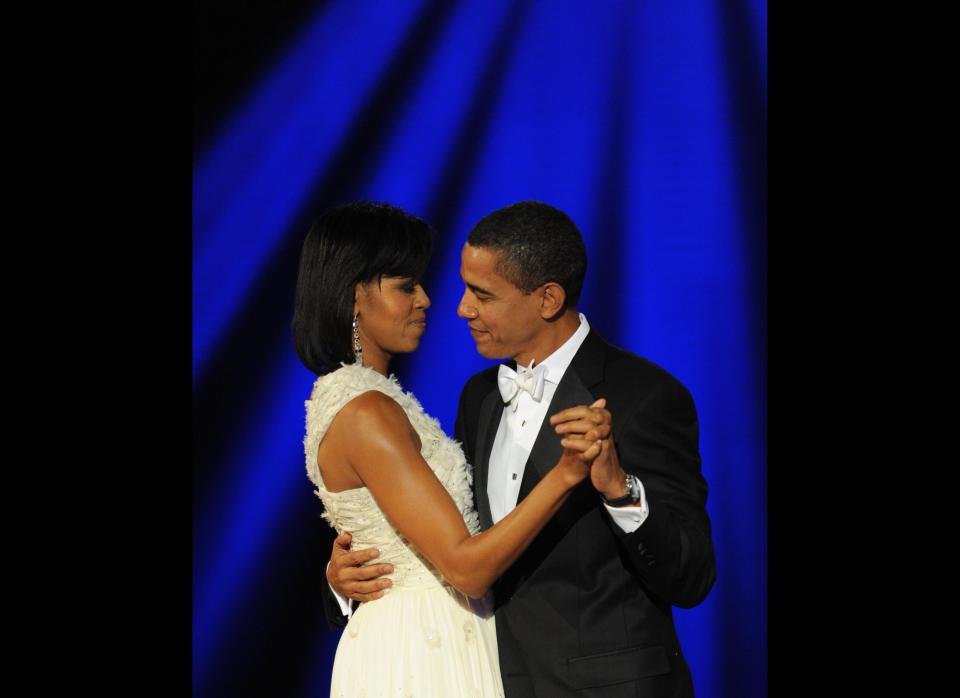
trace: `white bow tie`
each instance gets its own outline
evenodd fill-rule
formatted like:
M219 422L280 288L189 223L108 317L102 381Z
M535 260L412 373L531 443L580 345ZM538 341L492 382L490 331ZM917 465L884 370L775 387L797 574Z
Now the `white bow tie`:
M500 364L497 381L504 403L511 403L514 413L517 409L520 391L525 389L535 401L539 402L543 396L545 378L548 371L547 367L542 364L533 368L533 358L527 368L519 364L517 372L505 365Z

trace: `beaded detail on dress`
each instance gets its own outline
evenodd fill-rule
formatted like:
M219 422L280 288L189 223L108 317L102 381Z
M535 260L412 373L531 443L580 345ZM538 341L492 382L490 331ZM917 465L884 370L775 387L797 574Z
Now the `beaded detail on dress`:
M395 572L391 574L394 586L386 590L443 583L442 575L387 519L369 490L365 487L330 493L325 487L317 462L317 448L335 416L354 397L371 390L382 392L397 402L406 414L421 441L421 455L450 495L461 514L469 531L474 535L479 532L478 516L473 506L471 483L472 477L460 445L445 435L437 420L427 415L415 397L402 389L394 376L388 378L372 369L354 364L344 364L336 371L317 378L310 399L306 401L306 434L304 442L307 473L326 509L322 515L337 532L347 531L352 533L352 549L378 547L381 555L374 562L394 564Z

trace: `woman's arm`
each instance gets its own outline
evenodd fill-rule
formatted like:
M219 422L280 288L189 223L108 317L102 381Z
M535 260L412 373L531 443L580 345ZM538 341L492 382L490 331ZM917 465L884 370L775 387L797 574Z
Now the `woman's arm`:
M557 464L513 511L491 528L475 536L471 536L455 504L419 452L419 440L405 413L393 399L376 390L361 394L346 405L334 420L325 438L334 440L331 446L344 457L344 461L370 491L391 523L433 563L450 583L469 596L480 597L523 551L565 500L572 489L589 474L590 464L599 452L599 443L574 439L562 440L565 450Z

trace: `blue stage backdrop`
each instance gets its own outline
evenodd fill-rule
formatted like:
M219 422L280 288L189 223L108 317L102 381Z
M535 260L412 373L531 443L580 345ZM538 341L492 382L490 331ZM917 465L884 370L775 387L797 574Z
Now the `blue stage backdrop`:
M194 149L193 180L193 696L325 696L338 636L324 621L320 594L332 536L306 475L303 449L304 405L314 379L294 354L289 325L300 245L314 216L333 204L362 198L391 202L431 221L440 232L426 286L433 303L421 349L394 366L400 380L451 435L459 389L471 374L487 366L455 311L463 288L458 274L460 249L473 222L493 209L524 199L543 200L568 212L586 238L590 265L580 308L603 337L665 367L689 388L699 408L702 456L718 562L718 580L708 599L695 609L674 611L700 698L741 698L767 695L766 490L766 3L762 0L661 0L598 3L519 0L471 0L460 2L330 0L309 11Z

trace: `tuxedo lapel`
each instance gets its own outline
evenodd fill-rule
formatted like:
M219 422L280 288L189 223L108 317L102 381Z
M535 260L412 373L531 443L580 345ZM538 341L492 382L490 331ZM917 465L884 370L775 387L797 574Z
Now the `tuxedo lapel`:
M528 480L528 472L534 484L555 466L562 453L561 437L549 421L550 416L567 408L583 404L589 404L594 400L591 394L571 367L565 372L549 406L524 470L524 480Z
M476 451L473 455L474 490L480 524L482 529L486 529L493 525L487 490L487 481L490 455L504 407L499 390L495 384L493 391L489 392L481 403L476 445Z
M595 400L589 388L602 381L604 350L598 335L591 330L565 372L552 399L525 467L518 501L522 500L533 487L558 461L563 451L559 435L549 421L550 416L565 409L578 405L589 405Z

